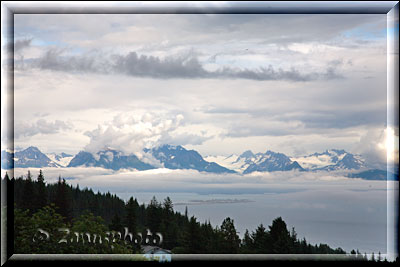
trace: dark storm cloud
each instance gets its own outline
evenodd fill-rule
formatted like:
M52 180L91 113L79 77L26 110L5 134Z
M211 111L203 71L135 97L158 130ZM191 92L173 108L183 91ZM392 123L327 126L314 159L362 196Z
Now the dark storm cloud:
M205 70L201 62L194 56L190 55L184 56L168 57L163 59L153 56L139 55L135 52L131 52L125 56L121 55L114 55L108 59L104 56L99 55L77 56L63 56L63 50L59 49L51 49L46 52L44 56L36 60L34 65L42 69L72 72L81 72L118 73L138 77L147 77L159 79L181 78L188 79L215 78L213 79L242 79L263 81L274 80L283 80L299 82L306 81L340 79L344 77L336 72L337 64L329 64L326 70L322 72L301 73L298 69L292 68L290 70L276 69L270 65L267 67L260 67L256 69L224 67L215 71L209 71Z

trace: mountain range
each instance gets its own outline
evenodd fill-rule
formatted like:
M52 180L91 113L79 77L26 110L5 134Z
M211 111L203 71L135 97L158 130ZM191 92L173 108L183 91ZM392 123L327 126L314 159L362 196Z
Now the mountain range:
M295 170L303 171L304 170L297 161L293 161L287 156L285 154L273 152L268 150L264 153L259 153L255 154L249 150L241 154L240 156L232 155L228 157L207 157L206 160L214 161L223 166L234 170L239 173L248 174L256 171L261 172L286 171Z
M310 155L299 157L289 157L284 154L270 151L269 150L264 153L260 153L254 154L251 150L246 151L240 155L231 155L227 157L219 156L212 156L206 157L206 160L213 161L225 167L244 174L256 171L262 172L298 170L301 171L318 171L355 170L366 168L364 160L362 159L360 155L354 155L343 150L331 149L321 153L315 153Z
M143 170L154 169L155 167L139 160L137 156L133 155L124 155L120 152L112 149L105 149L107 150L100 151L93 155L92 153L81 151L76 155L72 158L67 167L76 167L80 166L91 167L103 167L103 168L116 170L123 169L129 169L131 168L139 170Z
M43 153L36 147L32 146L20 151L14 152L5 150L1 151L1 169L19 168L72 167L100 167L115 170L125 169L146 170L163 167L169 169L193 169L201 172L218 173L233 173L246 174L257 172L289 171L293 170L302 171L351 171L350 178L383 179L387 174L385 170L369 169L360 155L355 155L343 150L331 149L321 153L316 153L300 157L290 157L284 154L268 150L264 153L254 153L249 150L240 155L220 156L210 156L203 158L196 150L188 150L181 146L164 145L149 149L144 149L144 154L148 156L140 159L134 154L127 155L119 151L109 148L93 153L82 151L75 155L64 153ZM354 170L362 171L355 174Z

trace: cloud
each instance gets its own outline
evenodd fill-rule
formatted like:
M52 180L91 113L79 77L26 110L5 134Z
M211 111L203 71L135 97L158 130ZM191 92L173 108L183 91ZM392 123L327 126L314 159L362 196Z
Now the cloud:
M159 79L171 79L175 78L192 79L243 79L261 81L281 80L297 82L301 82L317 80L326 80L341 79L345 77L341 74L337 73L338 64L329 64L325 71L317 72L302 73L293 66L288 71L281 68L275 69L271 64L268 67L262 66L253 69L224 66L214 71L207 71L197 57L192 53L162 58L149 55L139 55L135 52L131 52L126 55L114 55L110 56L99 54L86 54L78 56L68 56L64 55L65 49L48 49L42 57L37 59L32 62L31 66L42 69L71 72L86 72L123 74L138 77L149 77Z
M32 38L28 39L24 39L16 40L14 44L14 53L17 53L30 46L32 41Z
M352 179L345 177L339 172L298 172L294 171L266 173L253 173L248 175L203 173L195 170L180 170L158 169L143 171L136 171L122 170L116 171L99 168L93 168L78 167L74 168L43 168L47 182L56 182L59 175L67 179L70 183L75 184L79 183L81 187L85 186L96 189L109 190L113 192L182 192L204 194L263 194L267 193L278 194L288 194L297 192L330 191L334 188L338 195L342 190L386 190L386 181L369 181L358 179ZM25 168L15 169L15 176L26 175L27 169ZM33 168L29 168L33 174L38 173L39 169Z
M289 70L284 70L280 68L276 70L270 65L267 67L261 67L255 70L247 69L234 69L227 67L210 74L212 76L230 78L237 78L254 80L263 81L275 80L296 81L301 82L317 80L323 80L340 79L345 77L337 73L335 68L329 67L326 71L321 73L317 72L307 73L303 74L293 67Z
M143 148L151 148L159 145L166 144L184 145L189 144L200 144L211 137L207 136L203 133L199 133L187 132L183 133L175 132L183 127L184 116L180 114L160 114L146 112L142 114L120 114L114 117L112 121L107 122L103 125L99 125L96 129L84 133L90 138L89 144L85 146L85 150L89 152L94 153L108 147L119 150L127 154L133 153L141 159L145 159L149 163L155 159L143 152Z
M228 155L246 150L263 151L268 148L289 154L299 150L311 153L333 147L343 148L351 152L351 147L368 128L380 127L386 120L386 30L386 15L327 15L205 14L158 15L144 14L108 15L66 15L54 14L40 15L16 14L15 19L15 33L19 40L33 40L29 46L20 50L24 68L15 72L15 121L37 121L39 112L49 114L45 119L73 121L76 129L63 133L16 140L19 146L33 145L59 151L77 152L88 144L98 148L106 144L122 147L124 142L129 143L130 130L125 134L116 125L103 123L111 120L115 114L134 111L155 112L166 110L172 116L162 115L166 121L179 114L184 115L184 123L159 135L151 133L152 138L134 136L140 145L129 144L129 153L151 143L171 143L187 145L205 155L211 154ZM93 132L98 124L103 125L96 138L82 135L84 131ZM199 130L184 131L194 125L209 132L203 133ZM201 108L208 105L213 108L202 112ZM29 42L20 42L22 48ZM148 138L146 142L139 141Z
M106 71L103 67L100 62L101 57L96 57L90 54L87 54L79 56L64 56L65 49L56 48L48 49L42 57L37 59L32 62L32 65L41 69L46 69L51 70L71 72L104 72Z
M365 159L367 164L372 167L386 169L387 165L392 165L394 164L398 166L399 162L399 142L398 127L397 130L391 127L381 128L370 129L360 138L360 142L356 145L354 149L357 153L362 154Z
M30 137L39 134L56 134L62 131L73 129L73 125L69 122L65 122L60 120L56 120L53 122L49 122L43 119L40 119L35 122L31 123L22 121L15 122L14 130L15 134L15 138Z
M125 56L117 56L117 58L114 69L118 72L134 76L138 76L158 78L206 78L209 74L203 68L197 58L192 57L184 58L186 57L176 58L169 57L163 60L153 56L146 56L144 55L138 56L136 52L132 52Z
M205 136L205 135L201 133L197 134L183 133L172 133L174 134L169 134L164 136L160 139L160 143L164 144L177 145L189 145L187 144L194 145L200 145L206 141L211 139L215 136Z

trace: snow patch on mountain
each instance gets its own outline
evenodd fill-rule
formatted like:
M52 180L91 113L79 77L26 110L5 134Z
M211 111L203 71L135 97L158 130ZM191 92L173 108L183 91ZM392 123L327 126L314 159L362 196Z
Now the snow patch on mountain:
M68 165L71 160L72 160L73 156L73 155L68 154L64 153L59 154L55 153L49 153L45 155L52 161L63 167L69 166Z
M291 160L296 161L304 168L308 170L344 170L355 169L357 170L365 167L365 162L360 155L355 155L345 151L345 150L331 149L321 153L315 153L310 155L299 157L292 157Z

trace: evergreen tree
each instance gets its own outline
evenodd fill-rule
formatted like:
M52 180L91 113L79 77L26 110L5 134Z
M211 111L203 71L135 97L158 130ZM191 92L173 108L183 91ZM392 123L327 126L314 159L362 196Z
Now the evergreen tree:
M125 209L126 213L125 211L126 216L125 219L126 228L127 227L129 232L132 233L134 239L136 235L138 230L137 223L138 204L136 200L132 197L131 197L126 204Z
M299 253L299 243L297 239L297 234L295 230L295 226L294 228L293 226L290 235L290 250L292 254Z
M57 187L55 203L56 207L58 207L58 211L64 218L65 222L70 222L72 218L71 215L71 210L69 194L69 188L66 183L65 179L62 179L60 175L59 177Z
M31 173L28 169L28 171L27 176L25 181L24 182L23 190L22 195L22 199L21 208L24 210L29 210L29 214L31 214L33 213L35 208L34 203L34 188Z
M165 210L167 215L171 214L172 212L173 214L173 204L170 198L168 196L165 200L164 198L164 202L163 204L164 210Z
M158 232L161 221L160 222L161 216L161 205L157 200L155 196L153 196L147 208L147 222L148 226L153 233Z
M45 182L42 170L40 170L39 173L37 180L37 188L36 193L35 204L38 209L43 207L47 205L47 194Z
M242 242L241 249L241 253L245 254L249 253L253 253L254 251L253 246L254 248L253 240L250 235L248 229L246 229Z
M173 240L176 239L178 232L178 228L175 222L173 217L174 213L173 208L173 204L170 198L168 197L164 199L163 208L163 212L161 220L160 231L163 236L163 247L171 249L175 246L177 242Z
M237 234L234 224L234 220L233 220L228 217L222 222L221 227L221 233L224 241L225 242L221 244L222 249L222 253L226 253L233 254L238 253L240 242L239 236Z
M261 223L257 228L255 232L252 233L251 237L253 241L253 248L254 253L261 254L266 254L271 253L271 249L270 238L269 233L266 232L266 228Z
M271 241L273 245L272 248L272 253L285 254L290 253L290 235L285 222L283 221L281 217L276 218L278 219L273 220L272 226L269 226L270 230Z
M183 244L185 249L184 253L193 254L201 253L202 249L204 249L201 245L201 236L199 224L194 216L193 215L190 219L189 223L185 232L184 239L184 244Z

